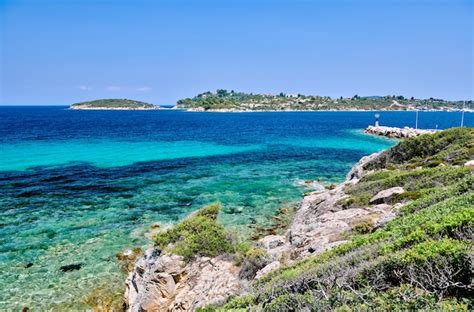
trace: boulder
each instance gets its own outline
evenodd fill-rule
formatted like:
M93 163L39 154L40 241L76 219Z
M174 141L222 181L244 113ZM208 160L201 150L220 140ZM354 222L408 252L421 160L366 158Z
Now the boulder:
M474 170L474 160L471 160L467 161L464 165L464 166L470 168L468 169Z
M279 235L269 235L262 238L257 242L257 246L263 248L267 253L270 257L274 261L280 260L283 255L288 253L290 247L285 236Z
M346 181L354 183L367 173L364 168L365 165L374 160L382 153L380 152L362 157L357 164L353 166L349 173L348 173L346 177Z
M285 237L280 235L268 235L259 240L259 245L260 245L265 249L267 250L274 249L285 244Z
M126 282L125 300L128 311L134 312L143 311L191 311L204 306L224 302L229 296L238 294L242 288L238 276L239 270L231 260L226 259L222 256L213 258L201 257L186 264L181 256L169 254L161 254L152 248L146 251L143 257L137 260L134 270L130 272Z
M401 187L395 187L381 191L374 196L369 202L370 204L379 205L377 204L391 203L392 199L393 199L394 195L403 193L406 191Z
M279 268L280 268L281 264L279 261L274 261L270 263L256 273L255 279L257 279L257 280L261 278L267 274L276 270Z

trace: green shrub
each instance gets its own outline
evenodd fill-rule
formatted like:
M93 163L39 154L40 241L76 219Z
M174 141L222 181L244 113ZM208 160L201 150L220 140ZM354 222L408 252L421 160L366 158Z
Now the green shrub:
M228 303L224 305L223 309L226 310L230 310L235 311L239 309L246 309L254 304L256 298L252 295L244 295L246 296L235 297L230 299Z
M384 153L379 157L366 165L366 169L381 169L391 165L403 165L411 161L414 166L421 165L428 159L437 160L441 160L449 164L460 164L468 160L472 154L471 149L474 145L474 129L470 128L453 128L436 133L424 135L410 139L404 140Z
M185 261L190 261L196 256L204 256L213 257L223 253L232 251L232 247L230 239L223 226L216 221L219 209L219 205L211 205L204 208L166 231L158 233L154 238L155 246L158 248L184 257Z
M242 262L240 271L238 276L241 278L250 280L250 279L254 278L257 272L264 267L269 263L268 255L265 250L258 248L253 247L246 252Z
M303 294L295 293L289 293L281 295L274 299L267 305L264 307L263 311L301 311L305 309L309 309L314 303L314 298L311 292L309 291Z
M374 224L371 218L362 218L360 219L352 220L351 225L353 228L353 232L359 234L364 234L372 232L374 228Z

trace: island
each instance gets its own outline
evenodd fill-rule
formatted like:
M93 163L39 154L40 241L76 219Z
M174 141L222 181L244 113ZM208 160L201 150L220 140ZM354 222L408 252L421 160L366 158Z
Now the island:
M83 102L72 104L69 109L76 110L153 110L160 109L159 106L139 101L127 99L101 99L97 100Z
M435 111L457 111L462 110L464 106L469 107L473 101L450 101L432 98L424 99L406 98L400 95L376 96L361 96L357 95L347 98L342 97L336 98L324 96L280 93L276 95L270 94L258 94L230 91L223 89L219 89L215 92L204 92L192 98L187 98L177 101L177 108L189 111L205 112L243 112L266 111L365 111L412 110Z

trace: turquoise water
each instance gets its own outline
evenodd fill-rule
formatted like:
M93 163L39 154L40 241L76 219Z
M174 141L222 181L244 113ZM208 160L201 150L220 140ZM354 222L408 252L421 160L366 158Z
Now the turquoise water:
M92 112L70 111L57 108L0 108L0 289L0 310L9 309L18 310L26 306L34 310L80 310L86 308L85 299L98 288L121 293L124 277L114 256L121 250L151 244L144 235L151 223L173 224L201 206L214 202L222 203L221 220L227 227L248 234L252 225L264 225L279 208L296 204L308 189L300 182L317 178L328 184L340 182L353 164L363 156L393 145L393 141L361 134L360 129L371 121L373 114L355 113L198 114L180 112ZM388 114L385 118L396 126L407 121L410 115ZM61 272L60 266L81 263L79 271ZM445 122L457 116L448 114L439 117Z

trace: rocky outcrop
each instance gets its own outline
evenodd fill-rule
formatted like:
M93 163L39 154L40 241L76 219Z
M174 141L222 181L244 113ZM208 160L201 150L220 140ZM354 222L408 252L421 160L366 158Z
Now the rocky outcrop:
M381 191L374 196L374 197L370 199L369 203L372 204L383 204L383 203L387 204L391 203L395 195L401 194L405 192L405 190L401 187L394 187Z
M407 127L401 128L394 127L376 126L369 126L365 131L365 133L383 136L393 138L408 138L415 137L424 134L434 133L438 130L434 130L416 129Z
M191 311L206 305L221 303L230 296L238 293L244 288L238 276L239 270L231 260L226 259L222 256L214 258L200 257L187 265L180 256L164 254L160 255L155 249L151 248L146 251L144 256L137 261L133 270L129 273L126 283L125 297L127 305L127 311L137 312L148 311Z
M347 175L346 178L346 183L350 183L354 184L355 183L363 177L361 176L363 176L370 172L368 172L364 169L365 165L374 160L383 152L378 152L380 153L374 153L370 155L362 157L356 165L354 165Z
M349 196L344 192L345 188L358 182L362 177L371 172L364 169L365 165L378 157L381 153L375 153L361 159L348 174L345 182L341 183L331 190L326 189L313 192L304 197L300 207L296 212L291 224L284 237L274 235L265 237L260 240L262 247L276 260L277 256L289 255L290 261L301 259L324 251L346 242L344 234L351 231L362 223L372 227L379 227L395 217L399 207L383 203L361 208L354 208L346 209L338 203Z

